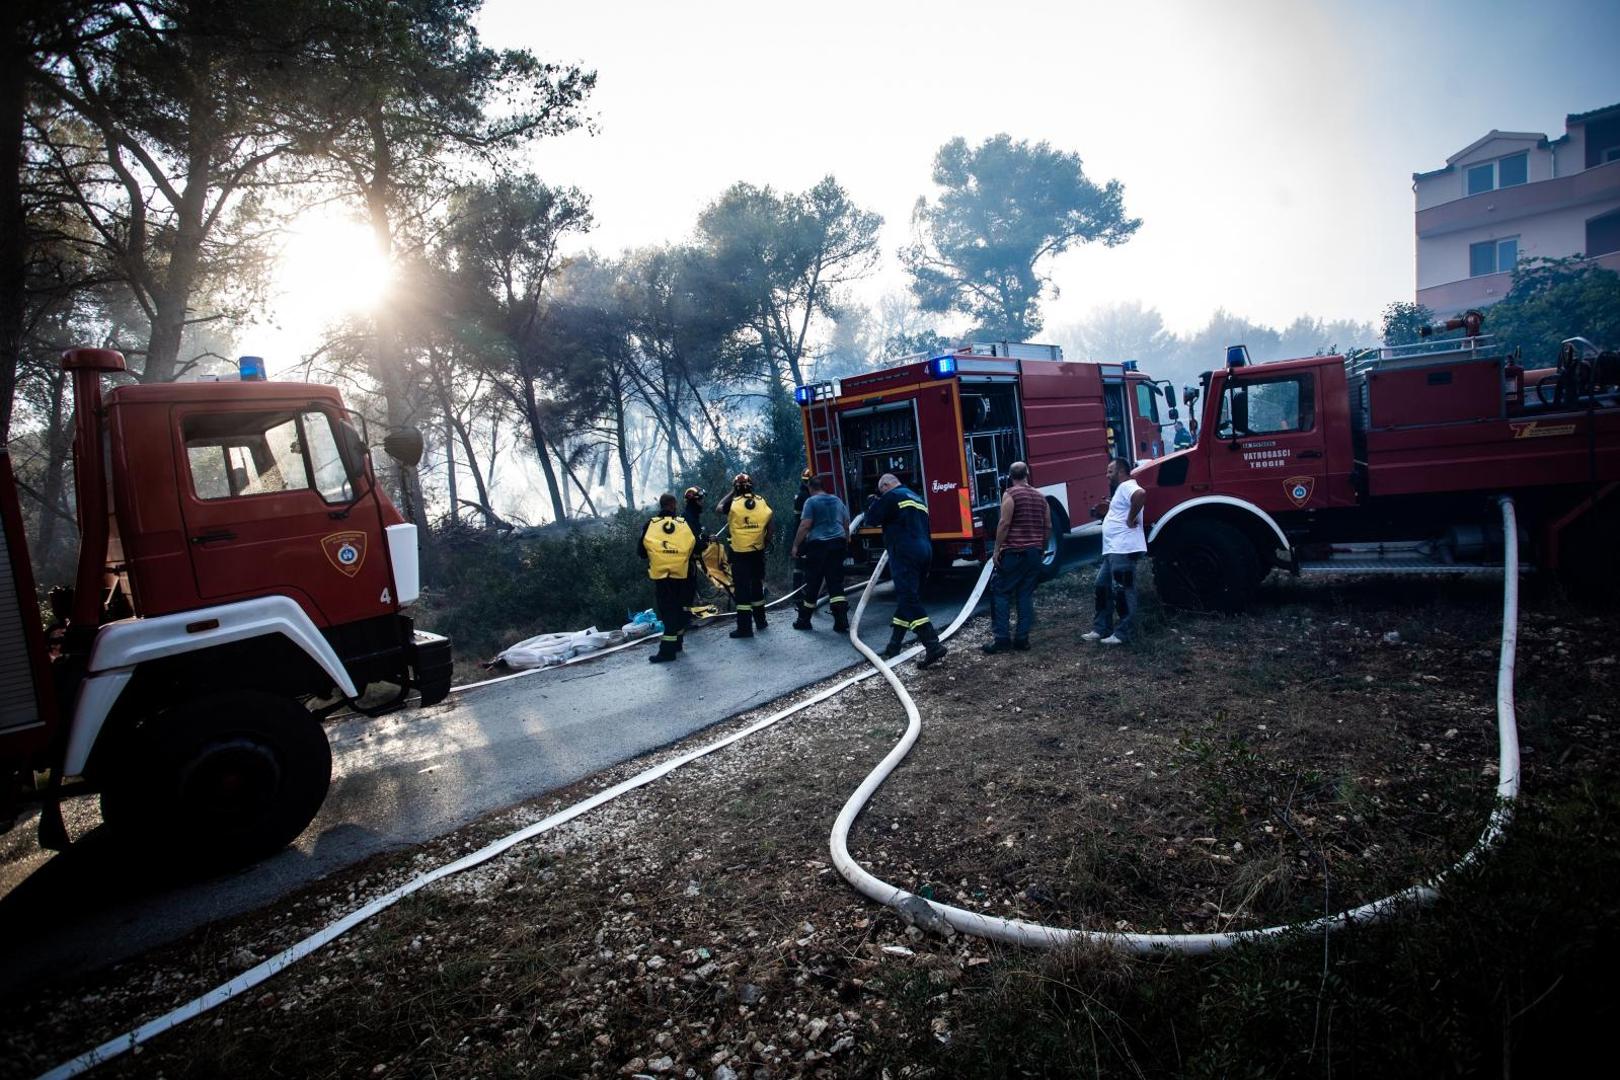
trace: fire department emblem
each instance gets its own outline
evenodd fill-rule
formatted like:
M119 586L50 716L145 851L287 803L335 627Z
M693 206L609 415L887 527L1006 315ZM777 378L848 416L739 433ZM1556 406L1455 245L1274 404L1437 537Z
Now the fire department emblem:
M1283 481L1284 491L1289 500L1297 507L1303 508L1309 500L1314 490L1315 477L1293 477Z
M321 546L328 559L337 570L349 577L354 577L362 567L366 552L366 533L358 531L345 531L322 537Z

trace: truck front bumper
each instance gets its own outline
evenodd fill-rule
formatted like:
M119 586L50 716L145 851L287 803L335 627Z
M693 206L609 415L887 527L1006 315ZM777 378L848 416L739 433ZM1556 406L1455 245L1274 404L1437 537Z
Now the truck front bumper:
M436 704L445 699L450 691L453 667L451 640L443 636L420 630L413 630L411 643L406 647L412 685L418 689L422 707Z

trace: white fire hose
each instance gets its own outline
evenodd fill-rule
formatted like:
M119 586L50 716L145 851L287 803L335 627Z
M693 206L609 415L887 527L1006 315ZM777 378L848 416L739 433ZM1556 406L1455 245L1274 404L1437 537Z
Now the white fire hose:
M415 892L439 880L486 863L519 844L554 829L629 792L649 784L675 770L771 726L878 674L866 669L723 738L670 759L454 861L418 875L217 987L42 1074L39 1080L64 1080L81 1074L254 988ZM523 673L456 688L460 691L529 674ZM776 602L787 602L797 589ZM860 589L874 579L851 586ZM590 654L595 658L616 649Z
M1429 881L1349 910L1303 922L1225 933L1185 934L1128 933L1060 928L1017 919L1005 919L930 900L878 879L851 857L847 845L849 829L868 800L911 749L922 730L917 704L891 669L859 637L857 628L868 599L864 594L851 621L850 640L888 682L906 710L908 725L903 737L854 792L837 817L830 838L831 856L840 873L861 893L897 910L906 922L929 929L956 931L1025 946L1050 947L1080 944L1100 944L1138 952L1171 951L1194 954L1214 952L1237 944L1290 932L1324 931L1386 918L1406 905L1431 903L1447 875L1476 861L1499 841L1511 819L1512 805L1518 796L1520 762L1513 693L1518 613L1518 546L1516 518L1511 498L1500 497L1505 542L1503 615L1497 691L1499 749L1497 802L1479 839L1451 870L1435 874ZM953 635L974 607L987 582L991 568L987 566L966 606L941 637ZM886 554L874 571L874 580L881 571Z
M891 669L922 651L915 645L887 665L860 640L857 629L872 590L866 589L851 620L850 640L873 666L723 738L667 760L461 858L416 876L217 987L42 1074L39 1080L66 1080L84 1073L254 988L415 892L443 878L484 864L523 842L550 831L598 807L836 695L880 673L898 694L909 718L906 734L854 793L838 815L831 837L832 856L842 875L864 894L898 909L906 921L941 930L946 924L959 931L1021 944L1050 946L1072 942L1101 942L1143 951L1155 949L1208 952L1247 938L1275 935L1285 930L1327 928L1386 916L1403 902L1431 900L1444 875L1437 875L1431 882L1339 915L1307 923L1227 934L1189 935L1127 934L1066 929L992 917L924 899L874 877L857 864L847 850L848 830L864 805L915 742L921 728L917 706ZM1498 708L1500 745L1498 803L1480 840L1456 866L1466 866L1500 839L1518 791L1519 758L1511 695L1517 619L1517 534L1511 499L1502 499L1507 550L1502 652L1498 683ZM940 637L949 638L969 619L989 581L993 566L988 563L963 607ZM869 581L876 582L887 556L883 556Z

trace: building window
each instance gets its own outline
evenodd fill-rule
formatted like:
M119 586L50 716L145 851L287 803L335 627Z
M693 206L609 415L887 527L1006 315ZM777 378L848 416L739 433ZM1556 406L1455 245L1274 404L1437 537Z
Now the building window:
M1526 152L1470 167L1466 171L1466 195L1474 195L1502 188L1525 184L1528 180L1528 156Z
M1602 163L1605 164L1620 161L1620 146L1615 146L1604 149L1602 153Z
M1470 265L1470 277L1478 277L1501 272L1507 272L1513 269L1517 260L1517 237L1503 239L1471 244L1469 249Z
M1586 243L1585 252L1588 258L1620 251L1620 211L1616 211L1586 221Z

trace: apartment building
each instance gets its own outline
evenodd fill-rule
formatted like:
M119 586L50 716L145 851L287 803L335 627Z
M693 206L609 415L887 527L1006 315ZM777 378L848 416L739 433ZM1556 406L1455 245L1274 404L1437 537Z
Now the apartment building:
M1511 285L1511 271L1519 258L1583 256L1620 272L1620 103L1599 109L1566 117L1566 132L1554 140L1541 133L1492 131L1448 158L1444 168L1413 174L1416 238L1416 300L1444 316L1502 300Z

